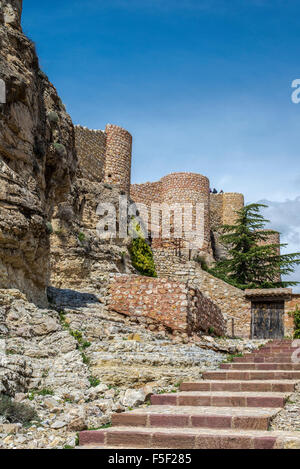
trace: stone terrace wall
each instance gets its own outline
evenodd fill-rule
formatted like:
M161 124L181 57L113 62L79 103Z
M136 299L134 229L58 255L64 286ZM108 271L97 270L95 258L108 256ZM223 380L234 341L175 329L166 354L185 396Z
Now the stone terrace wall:
M188 283L189 289L189 309L191 329L196 331L200 330L206 333L212 332L219 336L225 336L227 332L227 325L224 317L219 307L208 298L204 296L195 283L190 282Z
M289 313L295 311L297 305L300 310L300 294L293 294L291 300L285 302L285 313L284 318L285 336L293 336L294 328L294 320L292 316L287 313Z
M75 126L75 142L79 161L79 165L82 177L91 180L89 181L102 182L104 175L104 169L106 150L106 135L104 131L98 130L93 130L80 126Z
M246 300L244 292L230 285L202 270L198 263L172 255L171 251L167 252L153 249L156 268L159 277L174 279L182 281L192 280L205 297L211 299L220 309L224 317L228 319L227 324L227 334L231 335L232 332L231 327L232 322L231 317L235 318L235 334L240 337L250 338L251 332L251 302Z
M170 329L175 333L177 332L190 334L199 331L207 332L211 326L218 334L223 335L225 330L225 326L220 309L209 300L202 295L193 285L190 289L186 283L164 279L157 279L135 276L121 275L113 278L109 287L109 292L110 298L108 304L108 310L136 318L138 322L144 322L151 330L155 330L161 326L165 328Z

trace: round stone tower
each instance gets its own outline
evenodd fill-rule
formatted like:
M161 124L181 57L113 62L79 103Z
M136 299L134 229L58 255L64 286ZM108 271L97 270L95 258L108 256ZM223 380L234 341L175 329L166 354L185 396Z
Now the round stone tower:
M198 249L205 252L210 252L210 212L209 208L210 204L210 197L209 182L208 178L199 174L189 173L174 173L166 176L161 179L161 194L162 202L170 205L175 204L192 204L193 207L192 220L190 220L192 230L196 230L196 204L199 204L201 220L200 221L203 228L203 239L197 235L193 240L194 248ZM185 241L185 236L182 237Z
M132 137L130 133L124 129L115 125L107 124L105 132L107 137L106 144L106 150L104 170L104 182L118 185L120 189L128 195L130 191L131 175L132 144Z

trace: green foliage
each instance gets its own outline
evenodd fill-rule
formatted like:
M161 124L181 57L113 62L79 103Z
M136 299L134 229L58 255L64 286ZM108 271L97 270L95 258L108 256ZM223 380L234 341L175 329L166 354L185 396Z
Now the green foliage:
M82 353L81 352L82 359L84 364L88 366L89 364L90 366L90 360L89 356L88 358L86 354Z
M39 396L53 396L55 391L45 388L41 390L34 390L30 393L28 395L28 399L31 401L33 401L36 395Z
M282 276L288 275L294 271L296 265L300 264L300 253L286 254L282 256L279 252L280 248L287 246L284 244L260 244L269 240L269 235L277 233L269 230L265 232L265 226L269 221L265 219L260 213L260 209L266 207L266 205L258 204L250 204L237 212L237 222L233 225L224 225L221 229L223 233L221 237L221 242L228 247L228 257L218 262L214 268L207 270L213 275L240 289L267 288L278 288L296 285L300 282L275 280Z
M48 234L52 234L54 230L53 229L52 224L49 222L47 222L46 225L46 229L48 233Z
M297 304L295 311L293 311L289 313L294 319L294 339L300 339L300 310Z
M91 343L83 339L83 336L81 332L76 330L72 330L68 322L67 322L65 313L62 310L59 314L60 322L63 328L67 330L73 338L77 341L78 347L81 353L82 359L84 364L88 365L90 364L90 360L83 352L83 350L90 347Z
M207 271L209 271L209 268L204 257L200 255L196 255L198 256L195 256L194 261L200 264L202 269L202 270Z
M80 232L78 235L78 239L81 243L85 241L85 237L86 238L84 233Z
M93 376L91 376L90 375L89 380L91 387L96 387L100 384L100 380L97 378Z
M43 396L47 396L54 395L54 392L52 390L48 389L42 389L42 390L37 392L38 395Z
M209 327L208 330L208 332L210 335L214 335L215 331L216 330L212 327Z
M57 124L58 120L59 120L58 115L56 112L52 111L48 113L48 119L51 124Z
M29 425L33 421L38 421L39 419L37 414L35 410L27 404L15 402L9 397L5 395L0 395L0 416L4 417L11 423L20 423L25 426Z
M66 149L64 145L59 143L54 143L53 146L56 152L61 156L65 156L67 152L66 153Z
M75 338L75 340L79 343L77 344L81 344L82 340L82 333L80 331L74 330L76 331L70 330L70 335Z
M229 355L225 361L226 362L233 362L234 360L234 358L239 358L244 356L243 353L235 353L237 354L233 354Z
M133 239L129 248L131 259L133 265L143 276L152 277L157 277L157 273L156 273L152 250L146 241L143 231L141 228L140 224L136 221L133 215L132 222L130 228L129 233Z
M131 245L129 249L133 266L144 276L151 277L157 277L153 256L152 250L143 238L136 238L138 239L133 239Z

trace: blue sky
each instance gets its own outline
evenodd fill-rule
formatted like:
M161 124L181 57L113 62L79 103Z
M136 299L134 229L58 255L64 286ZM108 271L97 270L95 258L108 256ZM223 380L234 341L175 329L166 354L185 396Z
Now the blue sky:
M299 50L300 36L300 4L298 0L140 0L45 0L41 3L31 0L24 0L23 30L36 42L42 68L57 88L74 122L93 128L104 128L108 122L120 125L128 129L134 136L133 183L155 180L172 171L189 171L202 173L210 178L212 186L220 190L244 192L247 201L267 200L270 204L269 214L273 225L279 226L283 234L283 240L289 242L289 250L300 250L300 176L299 153L300 107L291 102L291 82L300 76ZM300 270L296 276L300 279Z

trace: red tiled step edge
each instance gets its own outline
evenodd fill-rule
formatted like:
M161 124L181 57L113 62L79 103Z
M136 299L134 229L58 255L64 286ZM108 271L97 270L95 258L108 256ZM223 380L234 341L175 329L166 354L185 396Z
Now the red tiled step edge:
M206 429L165 429L163 428L119 427L105 430L80 432L79 441L80 445L88 445L101 448L127 448L125 447L136 448L191 449L266 449L283 448L289 445L300 448L300 436L295 434L288 434L285 432L269 432L233 430L218 430L218 431Z
M152 405L163 405L186 406L196 406L239 407L284 407L286 401L289 395L284 393L273 393L271 394L254 392L252 393L248 392L236 393L232 394L224 392L214 392L210 393L204 392L192 392L186 393L182 392L177 394L169 394L153 395L151 398Z
M251 355L247 355L243 357L234 357L233 360L234 363L275 363L273 362L280 363L292 363L292 356L290 355L279 355L274 358L273 354L268 356L266 355L257 355L255 356Z
M138 409L131 412L116 414L112 417L112 426L143 427L194 428L237 429L268 430L271 419L282 409L277 408L273 409L267 408L255 409L243 408L193 407L151 406L153 407L146 409Z
M203 372L203 379L214 380L276 380L300 380L300 371L261 371L263 370L256 371L252 370L247 371L231 370L225 370L221 371Z
M266 381L228 381L224 380L216 381L203 380L203 381L192 383L182 383L180 387L180 391L186 392L193 391L220 391L243 392L294 392L296 384L296 381L290 381L286 380L278 381L274 381L270 380Z
M300 371L300 363L224 363L219 367L222 369L226 369L247 370L273 370L296 371Z

